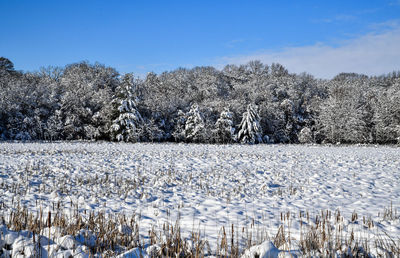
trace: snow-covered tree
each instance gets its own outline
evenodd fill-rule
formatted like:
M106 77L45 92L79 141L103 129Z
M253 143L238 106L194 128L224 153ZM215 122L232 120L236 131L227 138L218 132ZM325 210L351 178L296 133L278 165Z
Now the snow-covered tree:
M239 126L238 130L237 140L242 143L249 143L253 144L258 143L262 143L262 129L260 125L260 118L257 112L255 107L251 104L250 103L247 107L247 111L243 113L242 120Z
M242 114L246 103L257 104L258 122L249 122L252 113L246 112L238 134L240 142L267 142L284 143L309 142L310 131L314 142L375 143L395 143L400 140L400 117L399 112L400 86L400 72L394 72L387 75L372 77L351 73L343 73L330 80L319 80L307 74L291 74L280 64L265 65L258 61L240 65L227 65L222 71L211 67L181 68L160 74L150 73L143 80L126 77L121 78L115 69L96 63L79 62L62 68L43 68L33 73L16 71L10 60L0 56L0 139L64 140L81 139L114 139L140 141L169 140L195 142L231 142L231 115L236 118ZM224 103L229 103L231 114L217 112ZM127 81L134 85L133 96L126 92ZM201 106L202 113L194 105L191 109L191 102ZM265 135L261 141L261 130Z
M94 137L99 138L108 138L108 130L112 121L110 116L112 111L111 103L112 97L119 83L118 74L115 69L97 63L93 65L86 62L83 62L67 66L60 79L62 90L60 102L60 108L62 119L64 123L63 134L67 139L90 139Z
M185 111L179 110L178 109L177 116L174 122L175 126L174 130L172 134L176 142L181 142L185 140L185 126L187 118Z
M230 109L225 108L221 113L219 118L218 119L215 124L214 137L216 142L223 143L230 143L234 141L234 132L235 130L233 126L233 113L228 110Z
M366 142L368 138L367 131L365 130L366 124L364 120L364 114L365 110L360 98L360 90L350 85L345 86L341 85L331 85L329 98L325 100L321 107L320 113L318 119L319 127L326 137L325 140L332 143L361 143Z
M400 143L400 86L400 82L397 87L393 86L386 91L378 95L378 99L375 105L374 117L373 120L375 125L376 141L380 143L393 143L397 142Z
M46 123L46 126L45 139L52 141L55 140L62 138L63 123L62 122L61 117L61 113L59 110L55 110L54 114L51 115L48 119Z
M295 115L294 104L290 99L286 99L281 102L280 107L282 111L283 117L284 127L283 131L285 140L284 142L297 142L297 127Z
M153 120L155 119L144 119L144 121L143 122L138 124L138 132L140 139L140 141L152 142L157 141L155 142L159 142L163 140L164 135L158 124Z
M197 104L193 104L190 109L186 116L185 131L185 135L186 141L191 142L201 142L206 139L205 134L205 124Z
M130 72L123 77L121 84L117 90L117 95L113 102L119 104L117 108L118 117L114 120L110 130L112 138L118 141L135 142L139 140L140 136L140 132L139 128L143 123L143 119L137 108L135 100L134 89L133 76Z
M298 138L299 142L302 143L312 143L313 141L313 137L311 129L307 127L304 127L300 132Z

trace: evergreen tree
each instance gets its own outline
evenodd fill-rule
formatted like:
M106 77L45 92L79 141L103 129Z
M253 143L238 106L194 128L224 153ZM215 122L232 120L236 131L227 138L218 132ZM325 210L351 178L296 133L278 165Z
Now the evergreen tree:
M205 134L205 126L204 121L200 113L199 108L197 104L192 104L191 108L187 114L187 117L185 125L185 135L186 141L191 142L201 142L206 139Z
M124 75L121 84L117 90L117 97L113 100L114 104L119 103L117 110L118 117L114 120L110 130L112 139L119 141L134 142L138 141L140 137L139 131L139 127L143 124L143 119L138 110L137 109L136 102L134 94L134 89L133 76L130 72L129 74Z
M221 143L229 143L233 142L234 138L234 132L235 130L233 126L233 116L232 112L229 111L229 109L225 108L221 113L219 118L215 124L215 129L214 133L215 137L215 141Z
M313 141L313 137L311 129L307 127L304 127L300 132L298 138L300 143L312 143Z
M14 64L8 59L4 57L0 57L0 76L3 76L8 73L9 74L15 73Z
M247 111L243 113L242 121L241 122L239 126L239 130L237 138L239 142L244 143L252 143L250 144L258 143L262 143L262 129L259 122L260 118L257 112L253 106L254 105L249 104L247 108Z

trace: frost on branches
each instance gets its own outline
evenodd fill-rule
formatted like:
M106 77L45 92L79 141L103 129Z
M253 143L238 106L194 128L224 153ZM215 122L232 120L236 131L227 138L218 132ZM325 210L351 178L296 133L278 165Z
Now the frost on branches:
M172 134L176 142L181 142L185 140L185 132L186 114L182 110L178 110L178 115L176 119L175 120L175 128Z
M200 113L199 108L197 104L193 104L190 109L186 116L185 131L185 135L186 141L191 142L202 142L203 139L204 141L205 135L205 124L203 119Z
M143 119L138 110L134 98L134 91L135 89L133 81L133 75L130 73L125 75L123 79L120 87L117 91L117 95L114 101L115 103L119 103L117 110L118 117L114 120L110 130L114 139L118 141L135 142L139 140L139 126L143 123Z
M244 143L248 143L253 144L258 143L262 143L262 129L259 122L260 118L257 112L255 107L252 106L254 105L249 104L247 108L247 111L243 113L242 121L241 122L239 126L239 130L237 138L239 142Z
M400 143L400 84L396 85L390 89L383 93L380 93L378 100L375 104L376 105L374 117L376 140L379 143Z
M265 65L256 60L239 66L228 65L220 71L212 67L181 68L160 74L150 73L144 79L134 78L132 74L122 76L113 68L97 63L80 62L61 67L48 67L34 73L16 71L11 61L0 56L0 140L82 140L159 141L217 143L233 142L316 143L359 143L400 144L400 71L380 76L369 76L352 73L342 73L329 80L321 80L305 73L301 74L291 74L280 64ZM250 107L238 129L236 120L246 109L243 103L257 103L259 115ZM229 102L230 112L220 111ZM265 136L261 139L261 121ZM236 128L233 136L233 124Z
M221 112L219 119L216 121L215 126L215 132L214 130L215 138L216 142L223 143L230 143L234 141L234 132L235 130L233 126L233 116L232 112L228 111L230 110L226 108Z
M299 142L302 143L312 143L313 141L313 137L311 129L307 127L305 127L300 131L299 136Z

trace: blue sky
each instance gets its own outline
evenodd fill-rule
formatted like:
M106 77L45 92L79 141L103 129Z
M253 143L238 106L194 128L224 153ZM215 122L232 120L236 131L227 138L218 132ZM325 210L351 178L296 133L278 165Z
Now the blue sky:
M221 68L228 63L240 64L256 58L266 63L279 62L288 68L290 72L308 72L318 77L329 78L342 71L378 74L400 70L400 0L328 1L195 1L45 1L0 0L0 7L2 24L0 28L0 55L9 58L18 70L33 71L42 66L60 66L84 60L91 62L98 62L114 67L122 73L133 72L142 76L151 71L160 72L177 68L209 65Z

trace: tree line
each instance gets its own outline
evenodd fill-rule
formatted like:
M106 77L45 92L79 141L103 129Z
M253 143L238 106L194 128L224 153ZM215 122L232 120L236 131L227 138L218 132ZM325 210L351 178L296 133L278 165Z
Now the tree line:
M0 140L107 140L133 142L163 141L180 142L207 143L366 143L392 144L400 142L400 71L380 76L369 76L352 73L342 73L330 80L315 78L307 73L291 74L280 64L266 65L258 61L252 61L244 65L227 65L221 70L211 67L181 68L159 74L150 73L144 78L135 77L132 73L121 75L113 68L97 63L80 62L61 67L47 67L35 72L16 71L12 62L8 58L0 57Z

